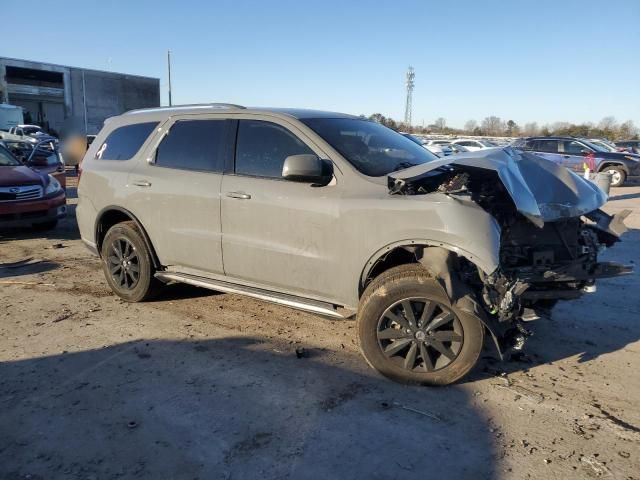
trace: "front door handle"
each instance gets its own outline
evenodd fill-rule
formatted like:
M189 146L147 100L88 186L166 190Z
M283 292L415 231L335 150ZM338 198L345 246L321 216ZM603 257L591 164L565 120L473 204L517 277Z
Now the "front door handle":
M144 180L133 181L133 185L143 187L149 187L152 185L151 182Z
M227 192L226 195L227 197L239 199L251 199L251 195L243 192Z

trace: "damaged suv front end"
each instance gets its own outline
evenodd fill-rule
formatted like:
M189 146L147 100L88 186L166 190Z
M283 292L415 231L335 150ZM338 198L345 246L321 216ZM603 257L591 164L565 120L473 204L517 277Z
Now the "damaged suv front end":
M424 195L439 193L463 203L474 202L495 219L499 233L494 256L498 260L491 271L484 271L469 262L457 265L455 270L437 274L453 301L457 296L453 290L472 290L477 304L465 307L483 318L502 354L509 347L521 350L528 332L522 323L548 316L557 301L576 299L585 293L594 292L596 279L623 275L633 272L631 267L612 262L600 262L597 257L603 250L617 242L626 230L623 221L630 211L611 216L600 209L608 198L596 185L583 179L565 168L531 154L507 148L465 154L454 159L443 159L392 173L388 177L389 193L393 195ZM480 232L468 231L469 237ZM428 261L420 260L429 268Z

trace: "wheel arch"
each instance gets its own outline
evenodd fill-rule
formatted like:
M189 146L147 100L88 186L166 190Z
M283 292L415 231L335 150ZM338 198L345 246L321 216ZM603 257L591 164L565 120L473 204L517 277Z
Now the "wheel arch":
M361 296L369 282L380 274L392 267L406 263L421 263L422 254L425 248L436 247L446 250L473 263L479 269L487 274L491 273L499 266L490 260L481 259L479 256L455 246L444 242L422 239L411 239L395 242L387 245L381 248L372 255L363 267L359 281L358 292L359 296Z
M624 172L627 177L629 174L629 170L627 166L622 162L620 162L612 160L605 160L600 166L597 172L601 172L605 171L608 167L617 167L621 168Z
M99 256L101 251L102 243L107 232L113 225L127 221L133 221L140 232L147 248L150 252L154 268L158 269L162 267L154 247L143 225L135 215L123 207L111 205L103 208L97 215L96 220L94 233L96 242L96 247Z

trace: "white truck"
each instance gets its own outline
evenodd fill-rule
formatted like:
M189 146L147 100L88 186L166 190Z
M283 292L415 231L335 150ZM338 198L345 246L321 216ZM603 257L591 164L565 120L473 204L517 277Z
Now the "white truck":
M7 131L17 126L24 123L24 119L23 112L22 108L17 106L6 104L0 104L0 130Z

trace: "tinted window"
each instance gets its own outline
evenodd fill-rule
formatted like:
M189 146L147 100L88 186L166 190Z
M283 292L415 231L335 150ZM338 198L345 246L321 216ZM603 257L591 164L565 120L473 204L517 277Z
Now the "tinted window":
M475 142L467 141L461 141L456 143L465 147L473 147L477 146Z
M110 133L96 154L96 159L107 160L128 160L134 156L151 133L158 124L157 122L149 122L129 125L117 128Z
M269 122L245 120L240 120L238 129L235 170L237 174L281 178L284 161L288 156L300 154L313 154L314 152L292 133L284 128Z
M404 136L378 123L366 120L347 118L315 118L300 120L312 129L334 148L361 173L370 176L381 176L400 170L432 161L439 158L423 147L415 143Z
M162 141L157 149L155 163L160 166L172 168L222 172L225 141L225 128L226 122L222 120L190 120L176 122Z
M564 153L572 154L577 155L582 155L583 150L590 150L586 146L576 141L563 141Z
M558 153L558 140L536 140L534 149L537 151L549 153Z

